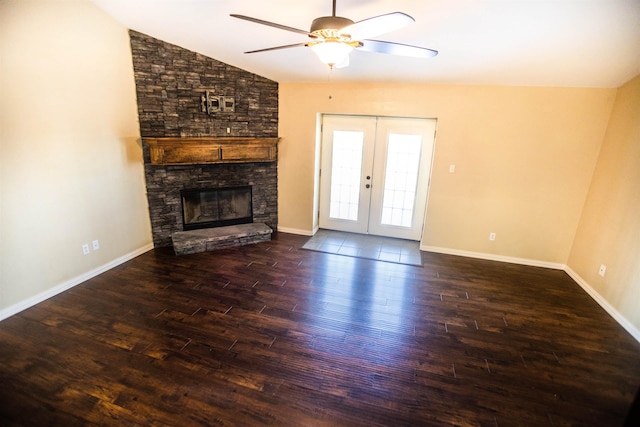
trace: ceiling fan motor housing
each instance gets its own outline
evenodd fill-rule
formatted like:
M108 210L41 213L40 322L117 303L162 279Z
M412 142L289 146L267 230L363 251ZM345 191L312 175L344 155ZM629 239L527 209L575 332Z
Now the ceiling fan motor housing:
M340 34L339 30L354 24L355 22L347 18L335 16L327 16L325 17L321 17L314 19L309 32L324 38L338 38L342 37L350 39L351 34Z

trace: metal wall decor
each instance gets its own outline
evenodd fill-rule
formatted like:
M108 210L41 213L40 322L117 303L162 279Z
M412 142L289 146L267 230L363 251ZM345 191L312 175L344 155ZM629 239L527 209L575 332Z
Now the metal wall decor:
M219 96L213 95L212 91L205 91L205 93L201 95L201 111L211 115L218 112L235 112L235 98L227 96Z

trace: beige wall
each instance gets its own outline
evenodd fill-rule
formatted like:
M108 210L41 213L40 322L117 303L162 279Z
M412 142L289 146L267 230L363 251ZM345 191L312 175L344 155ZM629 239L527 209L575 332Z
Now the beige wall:
M15 308L61 288L101 268L148 247L151 237L145 193L132 65L127 30L87 1L5 0L0 3L0 133L0 314L11 314ZM98 239L101 248L83 256L81 245Z
M618 89L610 121L577 232L568 265L596 294L634 326L640 332L640 75ZM607 266L604 278L597 274L600 264Z
M615 89L593 89L407 85L389 84L315 84L281 83L280 90L279 205L279 226L280 230L311 233L314 226L314 197L316 149L316 122L318 113L338 113L436 118L438 122L435 153L426 224L421 245L425 248L472 254L487 254L562 266L568 258L616 93ZM494 243L488 240L490 231L498 234ZM457 165L455 174L448 173L451 163Z

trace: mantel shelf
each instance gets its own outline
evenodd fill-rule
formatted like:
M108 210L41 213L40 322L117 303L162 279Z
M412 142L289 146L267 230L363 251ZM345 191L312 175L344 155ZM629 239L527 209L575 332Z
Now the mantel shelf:
M151 164L160 165L216 164L225 163L272 162L277 161L277 144L280 138L255 138L233 137L164 137L160 138L142 138L149 145Z

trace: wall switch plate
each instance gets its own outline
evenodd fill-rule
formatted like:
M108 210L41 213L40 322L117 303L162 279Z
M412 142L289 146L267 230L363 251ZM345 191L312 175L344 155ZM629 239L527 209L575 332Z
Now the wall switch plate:
M455 173L456 169L456 168L455 164L451 164L449 167L449 173Z
M86 255L90 253L90 249L88 244L83 244L82 247L83 254Z
M92 242L92 246L94 251L100 249L99 240L93 240Z
M599 269L599 270L598 274L603 277L605 276L606 268L607 267L603 264L602 264Z
M490 232L489 239L491 241L495 241L496 239L496 233L492 232L491 234Z

